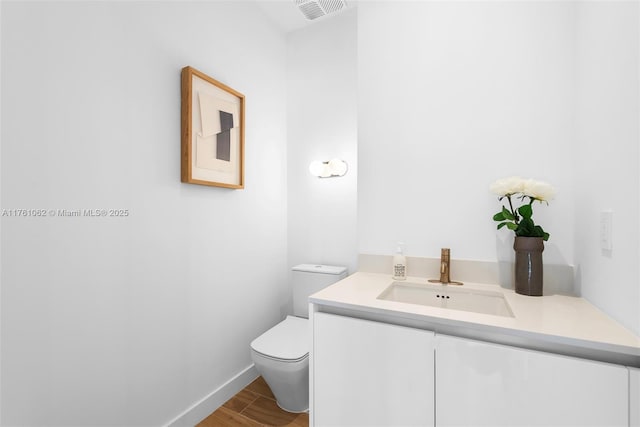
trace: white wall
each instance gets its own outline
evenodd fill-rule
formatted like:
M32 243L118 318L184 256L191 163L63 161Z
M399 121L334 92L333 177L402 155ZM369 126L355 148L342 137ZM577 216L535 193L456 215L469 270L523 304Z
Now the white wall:
M287 79L288 174L289 264L316 263L347 266L352 273L357 267L357 75L356 10L350 10L341 14L318 22L288 35ZM343 178L321 179L310 175L308 167L312 160L326 161L334 158L341 158L349 164L349 170Z
M575 239L578 280L583 296L591 301L637 334L640 334L640 278L638 271L640 210L638 192L639 188L640 84L639 6L637 2L580 2L577 18L577 78L578 88L576 100L577 122L577 138L575 147L576 191ZM605 210L613 210L613 248L610 252L601 250L599 230L600 213Z
M534 219L552 235L545 248L545 263L570 264L573 259L572 141L573 129L573 72L574 39L572 26L573 10L570 2L390 2L360 2L358 13L358 102L359 164L358 205L359 249L362 253L390 254L398 240L404 241L409 255L439 257L441 247L450 247L453 258L494 261L512 258L512 235L505 229L497 233L491 216L501 208L497 199L487 188L496 179L516 174L551 182L559 191L558 198L549 205L536 205Z
M3 2L2 7L2 208L74 209L123 208L131 212L127 218L42 218L2 217L2 384L2 425L157 425L165 423L251 364L249 342L284 316L288 299L286 237L286 41L252 4L241 2ZM188 64L246 94L246 190L235 190L180 184L180 69Z
M635 333L640 333L639 222L639 61L639 15L637 2L360 2L358 13L358 123L359 145L358 220L360 253L391 254L396 240L406 241L409 255L438 257L440 247L451 247L452 257L513 263L512 234L505 230L497 231L491 217L500 205L487 188L494 179L514 174L546 180L558 188L558 196L548 205L536 205L534 219L552 234L544 252L545 264L576 265L577 291ZM599 241L599 213L607 208L614 211L614 251L602 253Z

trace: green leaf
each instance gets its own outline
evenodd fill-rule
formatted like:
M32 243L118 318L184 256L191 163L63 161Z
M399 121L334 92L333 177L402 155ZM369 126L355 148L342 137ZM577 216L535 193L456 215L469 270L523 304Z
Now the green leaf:
M534 228L533 232L534 236L532 237L543 237L545 232L544 231L541 226L537 225Z
M505 219L511 220L515 220L515 218L513 214L503 206L502 210L501 214L502 213Z
M506 223L507 228L513 231L514 231L519 227L514 223Z
M493 220L498 221L502 221L506 220L502 212L498 212L493 216Z
M534 229L534 232L532 236L530 237L542 237L544 241L547 241L549 237L549 233L545 232L541 226L537 225L536 225Z
M509 224L510 223L504 222L501 223L497 225L497 229L500 229Z
M534 224L531 218L524 217L519 223L516 230L516 235L526 237L535 237Z
M522 217L530 220L533 214L531 206L531 205L526 204L528 205L524 205L519 208L518 211Z

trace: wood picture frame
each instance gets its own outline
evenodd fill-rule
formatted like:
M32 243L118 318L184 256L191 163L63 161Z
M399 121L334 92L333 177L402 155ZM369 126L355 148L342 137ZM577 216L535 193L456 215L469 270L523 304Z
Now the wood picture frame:
M181 182L237 189L244 189L244 147L245 98L243 94L187 65L181 71Z

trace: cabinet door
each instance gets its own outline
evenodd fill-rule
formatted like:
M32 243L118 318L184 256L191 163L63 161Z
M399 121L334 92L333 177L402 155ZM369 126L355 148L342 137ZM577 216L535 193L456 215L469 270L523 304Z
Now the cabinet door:
M629 368L630 379L629 383L630 387L630 427L640 427L640 369L633 368Z
M628 413L628 370L620 366L510 347L438 335L436 341L436 426L532 426L627 426L629 422Z
M434 383L433 378L434 344L434 333L427 331L323 313L315 313L313 319L312 382L313 383L311 421L314 426L434 426Z

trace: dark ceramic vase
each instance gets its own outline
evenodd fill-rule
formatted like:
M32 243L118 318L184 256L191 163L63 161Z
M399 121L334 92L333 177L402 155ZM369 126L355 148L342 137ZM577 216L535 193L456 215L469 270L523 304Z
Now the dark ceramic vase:
M516 236L514 241L515 259L515 291L519 294L531 296L542 296L543 292L543 270L542 253L544 249L544 245L543 238L537 237L522 237Z

